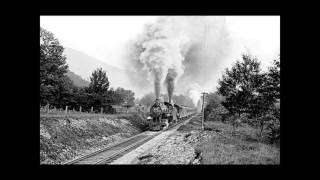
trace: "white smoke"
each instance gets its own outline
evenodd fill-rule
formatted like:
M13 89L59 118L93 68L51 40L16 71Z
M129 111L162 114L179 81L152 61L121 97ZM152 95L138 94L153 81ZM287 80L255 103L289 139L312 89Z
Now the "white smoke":
M201 96L201 88L199 84L195 83L194 83L190 85L187 91L187 96L189 96L192 100L195 106L196 106Z
M134 76L129 76L136 85L144 89L154 83L156 98L160 95L162 83L166 83L168 92L173 92L183 94L187 94L193 99L193 103L196 105L201 95L201 89L209 84L212 79L212 75L218 67L219 63L225 58L229 51L229 40L224 17L200 16L174 16L170 17L161 17L155 23L146 25L143 33L139 35L130 48L129 65L139 74ZM169 88L165 78L170 76L169 69L175 72L175 76L170 77L173 82Z
M159 81L163 82L166 74L169 76L173 73L168 73L168 70L174 71L175 76L171 77L174 83L172 85L176 83L177 80L183 73L184 68L182 62L184 59L184 55L183 53L187 51L188 45L190 42L188 37L182 29L176 29L174 25L174 19L169 17L161 19L156 23L151 25L147 25L145 31L145 40L141 43L143 50L138 58L143 65L143 70L148 71L148 80L154 82L155 90L156 97L160 97L159 96L161 89ZM175 86L171 86L172 89Z

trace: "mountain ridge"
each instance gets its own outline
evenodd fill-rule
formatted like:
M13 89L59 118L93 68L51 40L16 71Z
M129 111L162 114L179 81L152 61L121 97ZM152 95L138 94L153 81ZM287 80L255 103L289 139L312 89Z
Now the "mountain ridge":
M120 87L132 90L138 96L142 96L148 89L139 88L139 87L133 84L132 83L128 76L128 75L133 76L137 74L128 70L118 68L118 67L113 66L101 61L100 60L80 51L69 47L65 47L64 53L66 57L66 62L69 66L69 70L76 74L80 76L83 80L90 81L89 78L94 70L101 67L104 71L105 70L111 87L115 88Z
M88 87L90 83L90 82L85 80L81 77L73 72L69 70L68 69L67 73L64 74L69 77L72 81L75 86L78 87Z

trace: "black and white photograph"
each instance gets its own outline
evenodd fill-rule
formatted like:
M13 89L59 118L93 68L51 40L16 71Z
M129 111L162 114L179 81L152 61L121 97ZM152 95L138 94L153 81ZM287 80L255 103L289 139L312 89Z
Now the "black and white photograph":
M280 15L183 15L162 16L140 15L40 15L40 100L39 104L40 112L40 165L222 165L280 165Z

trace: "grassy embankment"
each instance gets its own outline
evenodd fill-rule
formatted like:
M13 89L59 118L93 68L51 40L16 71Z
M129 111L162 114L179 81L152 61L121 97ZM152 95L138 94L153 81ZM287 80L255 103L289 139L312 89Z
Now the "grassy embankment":
M274 145L259 141L259 139L256 134L258 130L243 124L239 127L233 133L233 129L231 125L217 121L209 121L204 123L205 130L201 133L210 133L210 138L205 142L200 142L194 147L197 154L200 154L201 158L200 163L203 164L280 164L280 148L278 145ZM199 118L195 118L191 120L188 124L179 128L178 131L183 132L189 132L193 130L201 131L201 119L199 115Z
M50 112L49 114L41 112L40 115L40 164L58 164L74 158L82 154L107 146L120 140L137 134L145 130L145 117L141 114L134 113L126 114L117 114L113 115L103 114L75 113L64 114L64 112Z

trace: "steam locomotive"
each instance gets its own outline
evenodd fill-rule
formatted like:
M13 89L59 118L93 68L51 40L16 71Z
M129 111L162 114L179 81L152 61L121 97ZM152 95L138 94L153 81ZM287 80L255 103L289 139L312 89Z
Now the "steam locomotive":
M159 99L156 99L154 103L150 108L150 116L148 117L149 125L149 129L152 130L157 131L161 130L166 129L170 126L177 123L179 121L190 116L194 110L195 109L184 106L175 104L174 105L168 102L162 102L161 103Z

